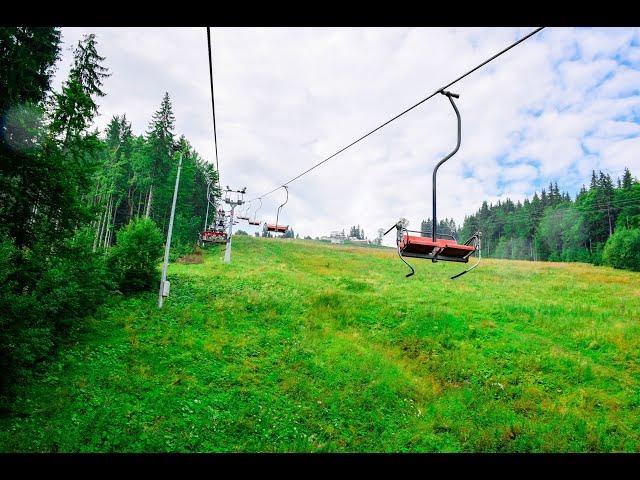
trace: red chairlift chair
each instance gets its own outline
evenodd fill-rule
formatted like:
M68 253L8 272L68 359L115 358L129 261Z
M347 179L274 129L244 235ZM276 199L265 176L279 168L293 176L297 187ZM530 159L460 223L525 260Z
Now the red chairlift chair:
M288 230L289 226L280 225L278 224L279 214L281 209L288 201L288 186L283 186L286 192L286 199L284 203L280 205L277 212L276 223L274 224L267 224L267 231L276 233L280 233L284 234Z
M257 198L260 202L260 206L256 209L254 213L253 220L249 220L249 225L253 225L256 226L260 225L261 222L256 220L257 211L261 208L262 204L262 202L261 198Z
M238 216L239 219L246 221L250 224L252 224L252 222L250 213L251 207L251 203L255 200L250 200L247 204L245 209L243 211L241 216Z
M235 218L238 220L244 220L244 221L248 220L248 217L246 215L246 210L248 206L246 203L245 205L240 207L238 213Z
M225 227L225 218L223 210L218 210L218 214L210 226L202 232L200 233L199 238L201 246L208 244L219 244L227 242L227 235Z
M270 232L280 233L284 233L288 230L288 226L279 225L275 224L267 224L267 230Z
M477 262L470 268L450 278L454 279L472 270L479 264L481 256L481 232L474 233L465 243L461 244L451 235L437 233L436 194L436 175L440 166L454 155L459 149L461 142L461 120L459 112L452 98L459 98L459 95L444 90L439 93L447 96L457 116L457 144L454 150L439 162L434 168L432 184L432 199L433 213L431 238L409 234L422 232L407 230L404 222L400 221L391 227L385 234L389 233L395 227L397 231L397 246L399 258L412 270L405 277L411 277L415 272L413 268L403 257L430 259L434 262L441 260L446 261L468 263L470 256L477 251ZM449 239L437 238L444 236L450 237Z
M198 242L201 247L209 244L222 243L226 242L226 235L224 227L224 213L223 209L218 209L214 200L212 200L211 181L209 181L207 185L207 191L206 195L207 199L207 205L204 229L198 234ZM209 223L209 210L212 206L214 210L214 217L211 223Z
M217 230L204 230L200 235L200 239L201 243L205 244L214 243L226 243L227 239L227 235L226 232Z

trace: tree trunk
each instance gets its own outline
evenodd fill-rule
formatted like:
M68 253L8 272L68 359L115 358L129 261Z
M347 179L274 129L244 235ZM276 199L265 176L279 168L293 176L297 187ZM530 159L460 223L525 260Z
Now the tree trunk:
M128 223L130 222L133 216L133 201L132 197L134 196L134 188L133 191L131 187L129 187L128 194L128 198L129 212L127 222Z
M111 201L113 205L112 209L113 213L111 215L112 220L107 232L107 238L105 244L105 248L107 248L111 246L113 235L115 231L115 226L117 213L117 209L119 205L119 203Z
M148 200L147 202L145 215L148 219L149 218L151 210L151 206L153 197L153 184L151 184L149 191Z
M139 217L140 215L140 209L142 201L142 191L140 191L138 197L137 208L136 213L136 217Z
M97 233L96 240L94 243L95 247L94 251L98 248L100 247L101 242L103 234L105 217L106 217L107 213L107 206L105 206L105 210L104 211L101 215Z
M107 214L102 242L102 249L106 248L106 241L109 231L110 226L112 209L113 199L112 194L109 196L109 200L107 206Z

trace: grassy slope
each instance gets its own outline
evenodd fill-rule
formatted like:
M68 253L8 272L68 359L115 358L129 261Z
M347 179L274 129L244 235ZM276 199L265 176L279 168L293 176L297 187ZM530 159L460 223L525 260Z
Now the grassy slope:
M221 264L222 250L209 253L204 264L170 266L171 296L162 312L157 310L155 292L114 302L85 324L70 347L61 352L42 379L22 391L12 416L0 419L0 451L640 451L640 274L582 265L486 260L476 271L454 282L447 279L461 265L415 261L416 277L404 279L405 268L391 250L327 246L309 242L235 237L233 264Z

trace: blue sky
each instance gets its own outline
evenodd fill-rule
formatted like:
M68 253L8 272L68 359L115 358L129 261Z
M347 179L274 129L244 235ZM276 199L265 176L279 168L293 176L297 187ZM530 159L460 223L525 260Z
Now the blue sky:
M213 28L214 67L220 162L223 183L239 187L246 186L251 196L267 192L438 88L534 28ZM458 221L478 208L483 200L495 201L508 196L516 202L554 181L574 195L589 180L591 169L602 169L618 177L626 165L640 176L640 30L627 28L548 28L451 88L462 95L457 102L462 116L463 139L460 151L439 172L439 217L452 217ZM431 174L433 166L455 143L455 115L445 98L439 95L290 186L290 201L281 214L298 234L317 236L358 223L370 237L402 216L414 227L431 214ZM59 86L71 64L71 48L84 33L96 33L101 51L112 74L106 82L97 127L103 127L112 115L126 113L136 133L143 133L165 90L172 96L179 134L186 134L203 158L213 162L213 148L205 28L63 28L64 49L55 84ZM278 192L264 200L262 220L273 221L282 196Z

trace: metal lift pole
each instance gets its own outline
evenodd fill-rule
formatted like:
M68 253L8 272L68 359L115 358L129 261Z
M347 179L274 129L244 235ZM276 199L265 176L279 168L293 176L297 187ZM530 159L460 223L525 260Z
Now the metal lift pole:
M165 247L164 261L163 263L158 302L158 307L162 309L164 298L169 295L169 289L170 283L166 280L170 249L173 225L177 196L179 184L182 160L182 152L180 152L180 156L177 173L176 181L174 191L170 219Z
M231 203L230 222L229 220L228 236L226 246L224 259L224 263L231 263L231 250L232 234L232 230L234 218L234 214L235 204Z
M237 197L234 202L228 195L224 202L231 206L228 233L226 246L224 259L224 263L231 263L231 254L232 232L234 220L235 207L241 205L245 203L243 199ZM246 186L243 190L231 190L227 187L226 193L234 192L243 196L246 190Z

